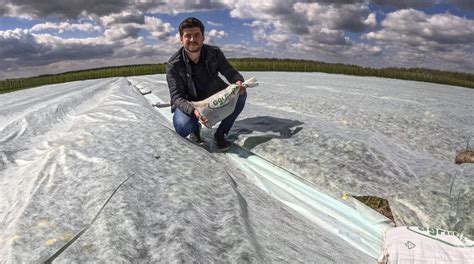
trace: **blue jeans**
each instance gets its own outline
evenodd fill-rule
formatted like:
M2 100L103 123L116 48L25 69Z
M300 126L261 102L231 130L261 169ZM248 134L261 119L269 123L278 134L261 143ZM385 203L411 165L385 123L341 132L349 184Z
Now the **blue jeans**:
M173 117L173 124L176 131L181 137L186 137L193 132L198 132L200 127L199 121L197 119L194 115L188 115L183 112L178 108L176 108ZM217 129L216 133L228 134L235 121L238 116L242 111L245 105L247 95L246 91L244 94L240 95L237 101L236 106L234 112L223 120L221 122Z

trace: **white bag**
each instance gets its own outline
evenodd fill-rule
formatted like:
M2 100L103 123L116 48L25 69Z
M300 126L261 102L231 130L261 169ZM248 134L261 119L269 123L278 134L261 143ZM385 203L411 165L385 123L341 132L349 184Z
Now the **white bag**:
M450 263L463 264L474 263L474 241L454 231L449 231L436 228L429 228L418 226L400 226L402 227L391 228L386 231L384 246L384 254L383 259L379 259L379 263L395 264L412 263Z
M202 116L208 120L207 127L210 128L227 117L234 111L239 95L240 85L232 84L223 90L201 101L195 102L191 102L195 109L199 111ZM254 78L250 78L250 79L242 83L242 87L243 86L247 88L258 86L258 82Z

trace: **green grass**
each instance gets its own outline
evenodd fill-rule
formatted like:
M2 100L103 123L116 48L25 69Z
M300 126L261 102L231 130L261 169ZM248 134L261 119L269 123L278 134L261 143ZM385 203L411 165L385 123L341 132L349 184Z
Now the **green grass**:
M370 76L409 80L436 83L470 88L474 88L474 75L466 73L452 72L418 68L388 68L378 69L346 64L337 64L306 60L276 59L244 58L240 59L230 59L231 64L240 71L278 71L301 72L319 72L341 74L360 76ZM110 67L101 68L32 77L0 80L0 93L4 93L43 85L90 79L113 77L166 73L166 68L165 64L145 64L143 65L134 65Z

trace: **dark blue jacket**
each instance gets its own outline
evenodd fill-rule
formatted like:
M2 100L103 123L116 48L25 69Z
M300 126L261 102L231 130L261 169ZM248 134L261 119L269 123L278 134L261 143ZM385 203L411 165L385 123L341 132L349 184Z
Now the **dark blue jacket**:
M197 94L194 82L192 78L192 68L183 46L173 55L172 55L167 64L167 71L166 76L169 88L171 101L171 111L174 112L177 107L183 112L187 114L192 115L194 108L189 102L192 101L197 101ZM234 83L239 80L244 81L243 77L228 61L220 49L214 46L203 44L202 51L200 59L204 59L207 71L214 83L209 85L208 89L212 89L212 94L216 93L228 86L218 75L219 71L230 83Z

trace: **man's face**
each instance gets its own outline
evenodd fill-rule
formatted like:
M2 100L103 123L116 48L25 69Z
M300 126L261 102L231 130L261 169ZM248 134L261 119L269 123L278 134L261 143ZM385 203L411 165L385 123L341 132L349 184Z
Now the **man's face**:
M183 34L180 38L181 42L184 47L186 51L193 53L200 52L201 48L203 45L204 37L199 27L195 27L191 28L187 28L183 29Z

